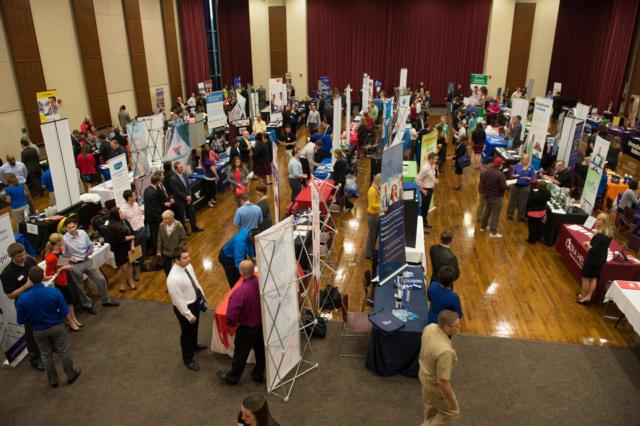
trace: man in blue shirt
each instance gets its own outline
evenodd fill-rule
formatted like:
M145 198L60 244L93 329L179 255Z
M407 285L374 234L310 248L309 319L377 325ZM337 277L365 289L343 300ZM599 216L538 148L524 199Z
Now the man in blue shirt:
M239 196L239 198L241 205L236 211L233 221L234 225L240 228L247 228L250 230L257 229L262 221L263 219L261 208L250 202L248 193L244 193Z
M241 262L248 258L252 260L255 258L254 237L254 231L247 228L241 228L221 249L218 259L224 270L228 280L231 289L240 278L239 266Z
M43 172L41 179L41 185L46 188L49 194L50 206L56 205L56 201L54 191L53 183L51 173L51 168L49 168Z
M73 367L73 362L68 352L69 344L69 339L63 324L65 318L68 314L68 306L62 294L58 289L45 287L42 283L44 272L39 266L33 266L28 273L29 282L33 283L31 290L20 295L16 301L17 322L22 325L28 322L32 324L34 337L40 351L41 358L47 372L50 386L55 389L58 385L58 378L56 369L53 363L52 352L57 352L62 361L63 366L68 379L68 384L72 384L81 374L81 369Z
M428 287L427 294L430 304L429 303L428 320L429 324L437 323L439 313L444 310L450 310L457 313L461 319L463 315L459 296L453 291L454 269L452 266L442 266L439 271L437 281L432 281Z

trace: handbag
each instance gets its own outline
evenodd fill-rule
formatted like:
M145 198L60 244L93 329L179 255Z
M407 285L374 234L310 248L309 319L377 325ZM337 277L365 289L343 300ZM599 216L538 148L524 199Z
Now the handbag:
M132 263L136 261L140 258L142 257L142 250L141 245L135 245L133 249L128 251L128 258L130 263Z
M461 168L465 168L471 165L471 159L469 155L465 154L461 156L456 158L456 164Z
M154 271L158 271L162 269L163 269L163 260L162 256L154 256L153 260L151 261L150 268L151 269Z

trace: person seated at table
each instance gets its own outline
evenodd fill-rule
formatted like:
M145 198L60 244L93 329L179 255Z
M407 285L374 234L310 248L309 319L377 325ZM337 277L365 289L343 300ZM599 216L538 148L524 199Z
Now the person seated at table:
M532 244L534 244L543 236L544 223L543 221L546 215L547 203L551 198L551 194L547 187L547 182L540 180L537 184L536 188L529 192L526 204L528 223L528 237L527 241Z
M262 118L260 114L257 114L253 124L252 127L253 132L256 136L259 133L265 133L267 130L266 123Z
M638 189L638 181L634 180L630 180L628 183L628 188L622 194L618 203L618 213L622 213L626 207L633 208L637 207L640 202L640 192Z
M609 214L605 213L600 213L597 217L595 227L596 233L590 240L583 243L584 248L588 250L583 264L582 273L582 284L581 293L577 294L576 302L587 306L591 304L593 294L595 291L602 269L607 262L608 250L610 244L613 237L613 230L611 226Z
M68 306L68 314L65 319L67 324L72 331L79 331L82 325L75 316L74 305L78 298L77 294L69 283L69 276L66 272L71 270L72 265L68 263L59 267L59 261L62 254L62 247L63 239L61 234L53 233L49 237L45 250L45 275L44 279L48 281L54 277L57 272L58 274L54 281L54 285L62 294Z
M457 293L453 291L454 271L453 267L449 266L443 266L438 273L437 280L432 281L429 286L427 292L428 301L430 301L428 315L428 323L431 324L437 323L438 314L443 310L450 310L458 313L461 319L463 315L460 299Z
M560 160L556 162L554 168L554 175L552 176L545 175L543 176L545 180L549 180L555 184L561 187L571 188L573 179L569 170L565 165L564 161Z
M9 172L6 179L7 184L4 197L5 201L11 205L11 215L17 227L21 222L25 222L25 212L28 212L28 201L27 199L28 195L26 187L24 183L19 183L17 177Z
M530 188L531 181L535 176L535 170L532 165L531 166L528 154L523 154L520 162L516 164L512 172L511 177L516 179L516 183L510 186L509 202L507 210L507 215L510 220L512 220L514 216L514 212L517 207L518 211L518 221L525 221L526 205Z

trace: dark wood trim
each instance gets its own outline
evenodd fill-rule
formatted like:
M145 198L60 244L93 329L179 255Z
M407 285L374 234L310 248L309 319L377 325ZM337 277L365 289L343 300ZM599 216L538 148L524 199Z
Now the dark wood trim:
M514 12L514 16L506 80L506 86L513 91L518 87L526 87L527 79L527 74L533 28L535 16L536 3L516 3Z
M163 29L168 69L170 94L166 94L166 106L170 108L174 100L179 96L184 98L181 75L179 54L177 35L177 31L175 23L175 17L174 4L173 0L160 0L163 24Z
M270 6L268 8L269 26L270 58L271 78L284 78L288 70L287 51L286 6Z
M99 40L93 0L72 0L72 7L84 73L84 77L89 105L93 122L96 127L100 128L111 125L118 125L118 123L112 123L111 117Z
M29 0L1 0L2 17L11 58L17 82L19 95L28 133L33 142L39 145L43 145L43 140L40 125L40 120L35 93L47 90Z
M146 59L140 14L139 0L122 0L128 44L131 63L135 97L137 106L137 114L141 116L150 115L153 113L150 92Z

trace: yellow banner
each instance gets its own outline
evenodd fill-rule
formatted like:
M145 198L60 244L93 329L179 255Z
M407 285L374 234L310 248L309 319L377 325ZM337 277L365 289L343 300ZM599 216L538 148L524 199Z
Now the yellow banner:
M40 119L41 123L44 123L60 119L60 111L59 104L57 96L57 90L47 90L49 91L38 92L36 93L37 103Z

